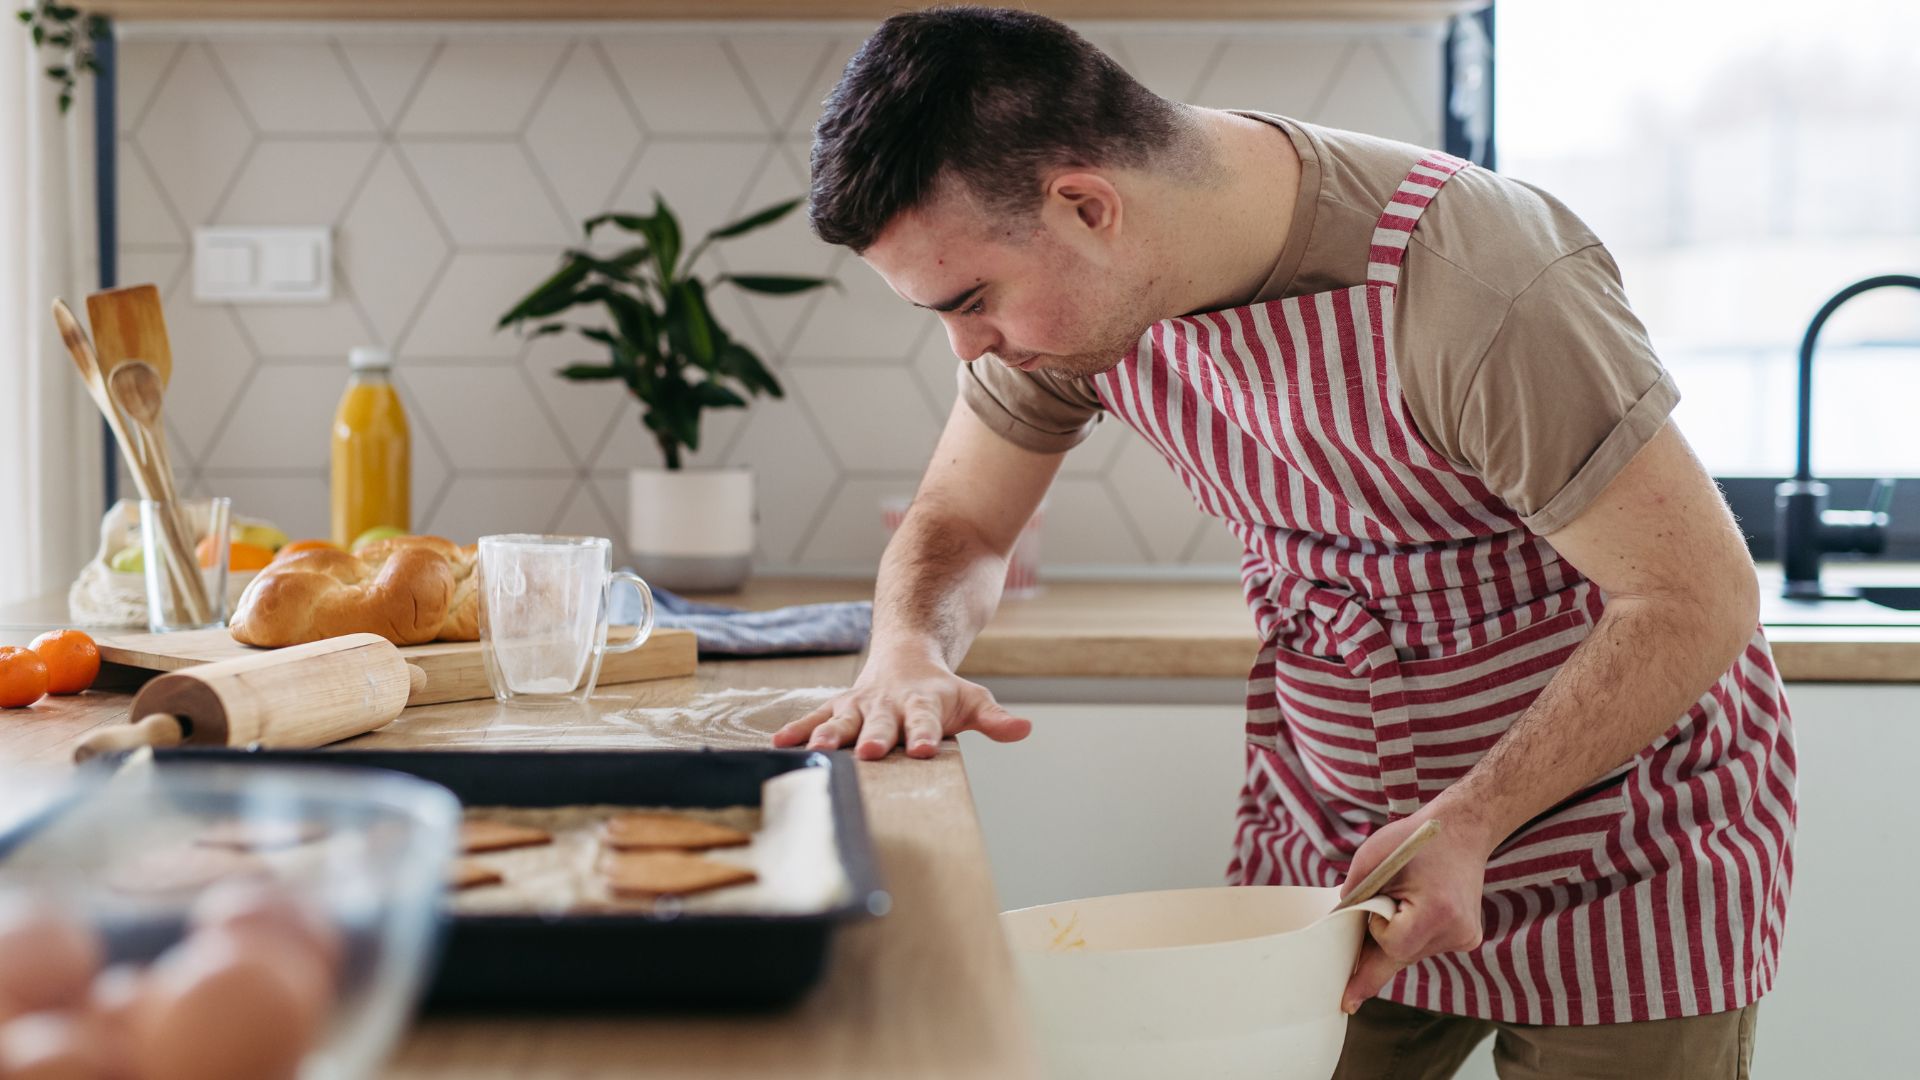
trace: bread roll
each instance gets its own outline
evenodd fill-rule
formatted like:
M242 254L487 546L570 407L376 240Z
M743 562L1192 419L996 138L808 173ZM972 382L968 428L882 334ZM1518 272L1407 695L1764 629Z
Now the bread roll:
M373 633L401 646L436 641L478 641L475 549L432 536L406 536L367 544L356 555L330 548L305 550L275 561L261 571L240 598L229 627L233 637L244 644L266 647L291 646L351 633Z

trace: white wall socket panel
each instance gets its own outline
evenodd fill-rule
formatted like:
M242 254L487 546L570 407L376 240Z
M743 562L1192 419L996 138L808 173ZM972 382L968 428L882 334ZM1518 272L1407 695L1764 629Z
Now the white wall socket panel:
M251 303L319 303L332 299L332 259L330 227L204 227L194 230L194 296L197 301Z

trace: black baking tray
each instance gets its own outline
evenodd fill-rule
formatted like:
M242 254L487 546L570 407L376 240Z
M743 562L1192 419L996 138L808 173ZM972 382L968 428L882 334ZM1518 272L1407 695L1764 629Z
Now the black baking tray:
M156 761L242 761L280 765L360 766L394 770L441 784L467 805L538 807L585 804L685 807L759 806L762 781L798 768L827 769L838 856L851 887L846 901L831 910L808 914L604 913L525 915L455 913L425 1002L428 1009L765 1009L792 1003L822 975L832 934L842 923L883 914L891 904L879 878L850 754L763 750L514 751L248 750L176 749L156 753Z

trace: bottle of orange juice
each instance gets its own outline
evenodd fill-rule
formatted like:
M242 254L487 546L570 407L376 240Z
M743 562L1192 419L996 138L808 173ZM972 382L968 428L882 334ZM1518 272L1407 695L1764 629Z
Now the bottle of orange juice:
M410 450L408 426L401 401L390 379L391 357L385 349L359 346L350 352L351 376L333 422L331 466L331 529L333 542L345 547L370 528L385 526L410 533Z

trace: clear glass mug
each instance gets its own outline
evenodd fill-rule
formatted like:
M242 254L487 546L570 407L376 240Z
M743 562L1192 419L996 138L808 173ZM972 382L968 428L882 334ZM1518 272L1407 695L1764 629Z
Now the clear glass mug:
M611 569L611 543L607 538L516 534L485 536L478 541L478 621L485 670L496 699L505 704L544 705L584 704L592 694L604 656L636 650L648 640L654 625L654 600L648 584L636 574ZM639 595L642 615L631 640L617 644L608 642L611 589L616 582L630 584Z

